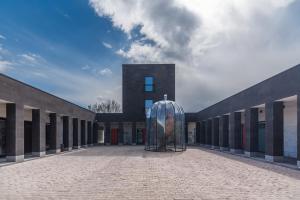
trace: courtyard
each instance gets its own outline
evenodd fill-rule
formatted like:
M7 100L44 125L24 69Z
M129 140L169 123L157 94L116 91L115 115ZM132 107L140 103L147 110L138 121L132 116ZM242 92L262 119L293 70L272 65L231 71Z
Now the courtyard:
M189 148L186 152L176 153L163 153L147 152L143 150L144 146L98 146L53 156L0 167L0 199L140 199L176 199L180 200L203 199L300 199L300 171L276 165L206 149L195 147Z

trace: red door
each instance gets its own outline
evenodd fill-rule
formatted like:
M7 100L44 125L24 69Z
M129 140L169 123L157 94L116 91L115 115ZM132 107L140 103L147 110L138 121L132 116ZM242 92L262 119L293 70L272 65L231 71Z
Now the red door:
M112 128L111 131L111 144L113 145L117 145L118 143L118 129L114 128Z

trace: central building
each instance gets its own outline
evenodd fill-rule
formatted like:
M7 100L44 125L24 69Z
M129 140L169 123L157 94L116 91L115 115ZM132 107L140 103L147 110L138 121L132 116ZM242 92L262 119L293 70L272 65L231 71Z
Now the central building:
M145 144L146 124L146 111L156 102L162 99L165 93L170 101L175 101L175 64L122 64L122 101L123 113L99 113L95 115L99 126L98 133L98 142L112 145L123 144L138 144L143 145Z

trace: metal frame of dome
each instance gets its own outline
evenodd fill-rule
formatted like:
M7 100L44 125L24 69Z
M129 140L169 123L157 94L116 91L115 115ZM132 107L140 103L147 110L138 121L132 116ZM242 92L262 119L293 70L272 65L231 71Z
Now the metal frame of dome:
M147 126L146 137L145 150L150 151L173 151L177 152L186 151L185 133L184 135L185 129L184 125L185 119L183 108L177 104L173 101L167 100L167 95L164 95L164 100L154 103L150 111L146 113Z

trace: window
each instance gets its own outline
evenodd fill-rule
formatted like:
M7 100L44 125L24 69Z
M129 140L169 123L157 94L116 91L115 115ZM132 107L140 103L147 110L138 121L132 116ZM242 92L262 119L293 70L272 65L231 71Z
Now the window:
M153 77L145 77L145 92L152 92L154 89Z
M151 108L153 104L153 100L145 100L145 113L148 114L148 112Z

